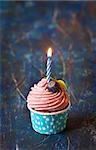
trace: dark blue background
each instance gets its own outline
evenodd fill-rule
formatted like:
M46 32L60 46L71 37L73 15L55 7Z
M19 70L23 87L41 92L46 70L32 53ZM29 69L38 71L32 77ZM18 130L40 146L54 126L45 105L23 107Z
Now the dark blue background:
M0 127L1 131L0 135L1 145L1 150L44 150L42 149L51 150L96 150L96 2L65 2L61 1L45 2L34 2L30 1L20 2L16 1L12 2L6 2L0 1L0 17L1 15L0 24L0 39L1 54L0 58L1 64L1 74L0 83L1 99L0 110L1 120ZM65 80L68 85L68 88L72 105L69 116L67 127L65 131L59 134L49 136L45 135L41 135L35 132L31 127L29 112L26 106L26 102L18 92L14 82L16 78L17 82L17 86L26 98L31 85L39 81L45 75L46 69L46 52L48 47L52 47L54 51L53 56L53 64L52 73L54 77Z

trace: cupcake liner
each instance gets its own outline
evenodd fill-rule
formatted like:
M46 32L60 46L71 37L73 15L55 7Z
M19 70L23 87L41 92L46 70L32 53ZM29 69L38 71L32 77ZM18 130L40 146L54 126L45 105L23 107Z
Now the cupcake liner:
M68 118L68 114L70 107L71 103L70 105L70 101L69 104L67 108L63 110L55 112L49 113L45 113L36 111L32 109L28 106L29 111L30 109L30 114L32 126L35 131L41 134L54 134L58 133L62 131L66 128L67 118Z

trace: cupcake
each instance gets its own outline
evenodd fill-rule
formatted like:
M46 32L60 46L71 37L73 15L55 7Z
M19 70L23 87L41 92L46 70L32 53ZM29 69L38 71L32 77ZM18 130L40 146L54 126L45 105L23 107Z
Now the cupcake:
M34 84L34 87L31 87L31 89L27 97L27 106L30 111L31 120L33 129L37 132L41 134L54 134L58 133L62 131L66 128L67 118L68 118L68 114L70 107L70 102L68 94L66 90L65 86L62 85L59 81L59 80L54 81L54 80L48 83L46 78L42 78L38 83L39 84Z

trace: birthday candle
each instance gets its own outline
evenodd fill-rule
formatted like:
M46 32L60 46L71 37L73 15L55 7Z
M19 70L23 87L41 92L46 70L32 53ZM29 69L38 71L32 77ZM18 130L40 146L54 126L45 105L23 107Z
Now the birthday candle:
M52 50L53 49L49 48L47 54L47 71L46 69L47 73L46 75L47 77L47 82L49 83L51 79L51 70L52 58Z

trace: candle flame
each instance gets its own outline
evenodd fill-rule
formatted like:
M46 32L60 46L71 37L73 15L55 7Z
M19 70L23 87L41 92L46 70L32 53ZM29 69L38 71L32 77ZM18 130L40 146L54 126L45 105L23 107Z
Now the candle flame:
M52 48L49 48L47 54L48 57L51 57L52 55Z

